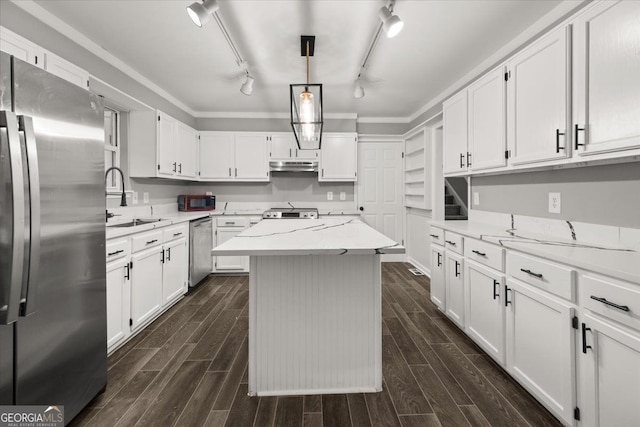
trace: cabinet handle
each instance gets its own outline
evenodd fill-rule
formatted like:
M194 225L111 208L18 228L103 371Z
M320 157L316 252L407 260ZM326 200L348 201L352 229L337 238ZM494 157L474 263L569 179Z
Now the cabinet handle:
M168 248L167 251L167 256L166 260L169 261L171 260L171 248Z
M455 277L459 277L460 275L459 266L460 268L460 263L457 261L455 261Z
M464 154L462 153L460 153L460 168L463 168L464 166Z
M445 242L455 247L456 245L456 243L452 241L446 240Z
M472 250L472 252L480 256L486 257L486 253L481 252L476 250Z
M324 177L324 168L322 168L322 177Z
M507 307L511 302L508 298L508 292L511 291L511 287L510 289L505 283L505 294L504 292L505 307Z
M577 150L579 146L583 146L586 144L582 143L579 143L578 140L579 140L578 136L578 132L581 131L585 131L585 128L580 128L578 124L575 124L574 129L574 141L575 149Z
M466 156L467 158L467 167L470 167L471 165L471 160L470 162L471 154L470 152L467 152Z
M293 156L292 155L292 149L289 149L289 157Z
M298 157L298 149L295 149L295 156Z
M619 305L609 301L603 297L597 297L592 295L590 298L597 301L607 305L623 311L627 312L631 311L629 307L624 305Z
M591 331L591 328L587 328L585 323L582 323L582 351L585 355L587 353L587 349L592 349L592 346L586 344L586 333L587 331Z
M126 272L124 278L128 280L130 280L130 267L128 262L125 266Z
M161 263L163 263L164 265L165 261L165 251L164 248L161 252Z
M124 252L124 250L119 250L112 252L108 253L108 256L110 256L120 253Z
M178 165L179 167L178 173L182 173L182 165L181 163Z
M440 252L438 252L437 255L437 266L440 267L442 265L441 260L441 256L442 256Z
M430 235L432 238L439 239L439 235L431 234Z
M493 300L494 300L499 297L499 291L497 291L497 286L499 289L500 282L494 279L493 292Z
M176 172L177 166L177 162L174 162L173 165L173 172Z
M235 177L237 177L237 168L235 168Z
M174 232L173 237L176 237L182 235L182 232L178 232L180 233L175 233Z
M229 168L229 177L231 177L231 168Z
M225 225L235 225L235 222L225 222Z
M566 134L561 132L560 133L560 129L556 129L556 153L559 153L561 149L563 150L566 148L564 147L560 147L560 138L561 134L563 136Z
M535 277L541 279L543 278L543 274L541 274L535 273L528 269L521 269L523 268L519 269L523 272Z
M154 240L148 241L146 242L146 246L147 245L157 242L157 239L152 239Z

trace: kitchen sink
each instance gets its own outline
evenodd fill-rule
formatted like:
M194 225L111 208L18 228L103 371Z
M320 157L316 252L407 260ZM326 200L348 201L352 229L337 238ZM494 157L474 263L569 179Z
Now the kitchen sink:
M125 227L131 227L148 224L158 222L162 220L163 219L133 219L135 220L129 222L110 225L106 225L109 227L116 227L120 228Z

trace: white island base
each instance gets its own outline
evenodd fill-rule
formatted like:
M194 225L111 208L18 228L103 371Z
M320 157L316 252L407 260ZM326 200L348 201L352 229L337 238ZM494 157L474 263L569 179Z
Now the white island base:
M382 390L381 327L381 272L379 255L293 255L289 256L251 256L249 304L249 394L261 396L278 395L375 392Z

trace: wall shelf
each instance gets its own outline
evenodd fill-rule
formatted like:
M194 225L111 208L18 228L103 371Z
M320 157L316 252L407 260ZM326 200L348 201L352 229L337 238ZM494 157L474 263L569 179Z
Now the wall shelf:
M431 210L431 154L430 133L428 128L422 127L411 134L405 139L404 178L404 206L414 208L427 210Z

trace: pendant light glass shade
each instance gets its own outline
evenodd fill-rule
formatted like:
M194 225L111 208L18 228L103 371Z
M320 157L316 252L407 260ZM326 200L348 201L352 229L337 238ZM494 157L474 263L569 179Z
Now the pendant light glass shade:
M217 11L219 7L217 1L218 0L206 0L202 3L196 2L187 7L187 12L189 16L195 24L199 27L201 27L207 23L210 19L212 14Z
M303 150L308 149L319 149L321 145L321 140L323 124L322 99L322 84L291 84L290 89L291 113L291 123L293 130L299 149Z

